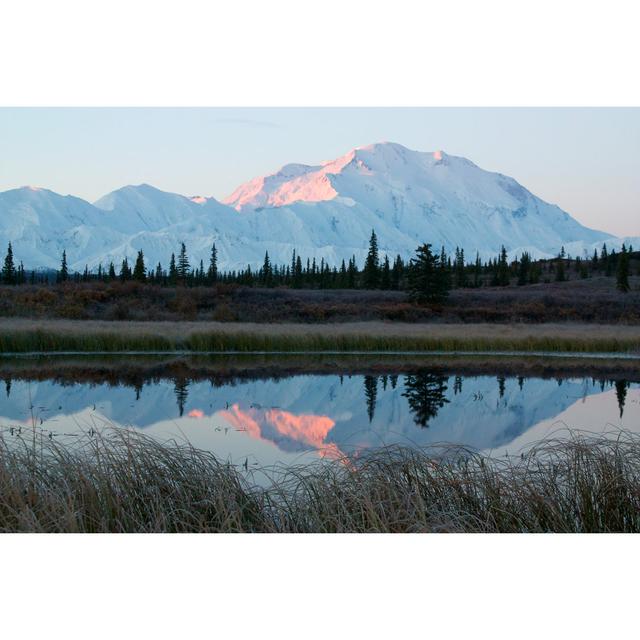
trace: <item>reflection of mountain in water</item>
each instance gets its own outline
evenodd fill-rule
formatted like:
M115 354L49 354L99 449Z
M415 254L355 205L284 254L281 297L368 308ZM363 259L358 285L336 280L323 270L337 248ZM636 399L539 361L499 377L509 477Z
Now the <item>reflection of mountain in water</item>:
M136 387L79 384L66 386L50 382L5 381L6 394L0 394L0 416L10 420L24 420L29 414L30 396L37 415L62 423L65 415L76 414L88 408L112 422L143 428L184 415L198 417L214 414L232 424L241 426L255 437L273 442L284 452L326 447L345 452L393 443L425 445L436 442L454 442L480 449L500 448L542 420L553 418L581 398L601 391L600 381L566 379L561 386L556 380L512 378L443 376L426 370L405 376L297 376L285 379L244 382L216 387L207 382L188 383L184 380L162 380ZM615 386L622 413L628 383L619 380ZM610 388L614 383L606 382L602 388Z

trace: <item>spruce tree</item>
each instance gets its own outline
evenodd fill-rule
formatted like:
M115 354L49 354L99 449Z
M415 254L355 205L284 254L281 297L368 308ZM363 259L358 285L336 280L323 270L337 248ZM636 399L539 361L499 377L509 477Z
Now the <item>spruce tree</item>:
M173 286L177 284L178 277L178 273L176 265L175 255L172 252L170 260L169 271L168 278L169 276L169 284Z
M119 276L121 282L125 282L131 278L131 271L129 266L127 257L125 257L122 262L121 268Z
M69 276L68 267L67 263L66 250L63 250L61 262L61 266L60 270L57 275L57 280L60 282L64 282L68 280Z
M386 290L391 289L391 270L388 255L385 255L380 278L380 288Z
M391 289L396 290L400 289L400 283L404 268L403 262L401 257L398 253L394 262L391 274Z
M510 282L509 265L508 266L507 253L504 244L501 248L501 250L498 262L497 273L497 282L498 286L508 286Z
M2 270L2 280L3 284L13 285L16 284L16 278L17 276L14 262L12 246L11 242L9 242L7 252Z
M474 275L473 286L477 288L481 286L482 265L480 257L477 251L476 258L474 268Z
M217 282L218 278L217 253L215 242L212 246L209 266L207 274L209 284L213 284Z
M441 258L431 252L431 244L424 244L416 250L416 257L411 260L408 273L409 285L409 298L419 303L441 303L449 296L450 283L448 274L441 264Z
M464 249L458 249L456 246L455 259L455 266L454 264L456 286L460 288L467 286L467 280L465 266Z
M369 244L369 248L363 271L364 281L363 283L366 289L374 289L378 287L380 282L379 261L377 238L374 229L372 232Z
M302 262L299 254L296 258L294 274L293 275L293 286L296 288L301 288L303 281L303 273Z
M348 267L347 271L348 279L347 285L349 289L356 289L356 283L358 272L355 260L355 256L353 256L349 261Z
M109 267L108 274L108 278L111 282L112 281L116 279L116 274L114 265L112 261L111 260Z
M133 279L139 282L146 282L146 270L144 260L143 251L139 249L133 271Z
M185 284L190 271L190 265L187 254L186 249L185 243L182 242L177 264L176 268L177 270L177 276L178 280L180 280L182 284Z
M629 279L629 253L625 250L619 255L616 273L616 286L619 291L626 293L630 290Z
M518 286L523 286L529 282L530 271L531 265L531 260L530 256L527 252L523 252L518 267L518 280L517 282Z
M271 263L268 253L269 252L265 252L265 256L261 273L261 281L263 285L268 287L272 286L273 275L273 271ZM315 259L314 264L315 266Z

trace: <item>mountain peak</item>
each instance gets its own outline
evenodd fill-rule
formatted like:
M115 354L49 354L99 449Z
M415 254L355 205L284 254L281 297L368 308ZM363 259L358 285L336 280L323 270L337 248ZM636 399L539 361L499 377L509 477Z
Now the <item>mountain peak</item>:
M333 200L340 196L351 198L353 189L358 189L357 183L369 183L369 189L378 188L388 189L390 181L394 183L424 181L425 173L437 166L449 166L451 157L441 150L430 152L415 151L395 142L384 141L354 148L336 159L323 162L319 165L287 164L274 174L256 178L242 185L227 198L222 201L240 211L244 211L267 207L282 207L301 202L311 203ZM476 166L461 158L465 165Z

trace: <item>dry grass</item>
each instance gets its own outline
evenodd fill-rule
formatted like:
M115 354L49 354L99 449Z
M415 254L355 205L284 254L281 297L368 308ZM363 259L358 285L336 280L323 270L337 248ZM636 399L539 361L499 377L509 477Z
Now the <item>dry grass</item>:
M640 352L640 325L603 325L566 323L533 325L523 324L420 324L369 322L312 325L288 323L275 324L196 322L129 322L5 319L0 321L0 352L6 353L79 351L85 352L152 351L223 351L246 352L257 351L276 352L313 351L511 351L604 352Z
M16 532L570 532L640 532L640 440L631 434L621 434L615 439L595 439L575 435L569 440L544 442L516 459L489 459L460 448L443 448L424 451L396 448L368 452L357 458L280 471L267 489L254 488L238 470L217 460L213 454L174 444L163 444L137 433L120 430L90 438L72 448L47 440L34 446L28 437L22 441L0 439L0 530Z

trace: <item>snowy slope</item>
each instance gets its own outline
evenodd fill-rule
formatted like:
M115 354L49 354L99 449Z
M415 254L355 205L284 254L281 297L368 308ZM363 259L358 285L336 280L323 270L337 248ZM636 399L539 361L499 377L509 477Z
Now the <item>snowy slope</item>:
M556 206L543 202L510 177L482 170L467 159L440 152L415 152L395 143L381 143L353 150L333 161L314 166L289 164L273 175L256 178L241 186L222 203L213 198L191 197L165 192L148 185L127 186L110 193L93 204L71 196L62 196L44 189L23 188L0 193L0 247L12 241L16 258L28 267L58 267L62 250L66 249L71 268L80 270L113 260L117 266L126 255L131 260L141 248L150 267L160 261L166 269L171 253L179 250L180 241L186 243L192 264L208 260L211 244L215 241L222 270L261 265L266 250L274 263L288 263L294 248L304 258L322 258L336 265L354 255L361 264L364 259L371 230L375 228L382 253L410 257L418 244L426 241L452 252L459 245L471 259L477 250L485 258L496 255L503 243L513 256L527 250L536 256L555 256L563 245L570 254L579 255L606 241L611 248L622 243L611 235L584 227Z
M274 220L273 207L281 218L285 214L331 246L338 246L352 238L366 236L366 231L375 227L382 251L407 253L425 240L452 250L457 246L465 247L468 256L478 250L484 255L496 255L503 243L513 254L526 250L538 255L556 255L562 245L575 253L610 236L584 227L562 210L539 199L510 177L482 170L467 159L448 155L441 151L430 153L413 151L395 143L381 143L357 149L332 162L317 166L288 165L274 175L253 180L237 189L225 202L241 212L260 210L271 224Z

